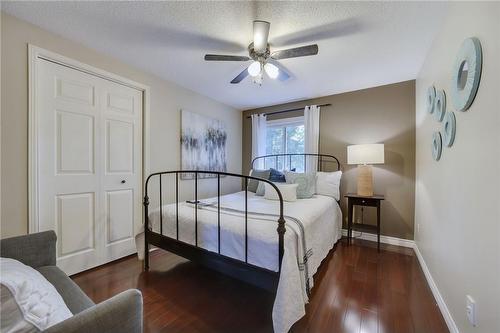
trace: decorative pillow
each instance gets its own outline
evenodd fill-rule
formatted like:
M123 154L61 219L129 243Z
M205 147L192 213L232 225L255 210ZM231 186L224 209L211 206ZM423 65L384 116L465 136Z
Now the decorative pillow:
M297 200L297 190L298 184L275 183L282 195L283 200L286 201L292 202ZM279 197L275 189L268 183L264 183L265 191L264 198L270 200L279 200Z
M285 183L286 181L285 175L280 171L277 170L271 167L270 172L269 180L273 182L280 182Z
M31 267L27 266L16 260L7 258L0 258L0 265L1 269L0 280L1 285L7 288L14 298L22 314L23 319L42 331L60 322L72 317L72 314L59 294L53 285L49 282L37 271ZM11 322L12 329L23 325L23 322L19 323ZM2 305L1 316L8 315L3 313L4 309ZM2 332L4 329L4 323L2 318ZM11 331L7 329L4 331Z
M270 171L269 169L265 170L252 169L250 172L250 176L267 179L271 178L270 177ZM258 188L259 181L251 179L248 182L248 188L247 186L248 191L255 193L257 190L257 186Z
M255 195L258 196L264 196L265 192L265 184L267 183L260 181L258 183L257 191L256 189Z
M298 184L297 191L297 198L302 199L311 198L315 194L316 190L316 177L315 173L305 173L285 172L286 182L289 184Z
M342 173L342 171L337 171L335 172L317 172L316 187L316 194L328 196L333 197L336 201L340 200L340 184Z

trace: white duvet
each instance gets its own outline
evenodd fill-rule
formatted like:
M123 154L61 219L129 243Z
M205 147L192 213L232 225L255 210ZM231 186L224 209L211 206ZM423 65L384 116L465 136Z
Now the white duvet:
M332 197L317 195L310 199L301 199L294 202L284 202L284 213L286 221L285 250L280 278L273 309L273 324L275 333L288 332L292 325L305 314L305 305L308 301L306 282L313 288L313 277L321 262L341 236L342 213L337 203ZM279 210L279 201L267 200L248 192L248 262L255 265L275 271L278 271L278 238L276 229ZM244 200L245 192L242 192L221 196L221 254L245 261L245 236ZM217 198L203 199L198 206L198 246L217 253L218 247L217 216ZM194 218L194 205L184 202L179 204L179 240L195 245ZM176 239L176 204L163 205L163 234ZM157 209L150 212L150 228L159 233L160 213ZM144 253L144 235L142 231L136 237L136 243L139 256L142 260Z

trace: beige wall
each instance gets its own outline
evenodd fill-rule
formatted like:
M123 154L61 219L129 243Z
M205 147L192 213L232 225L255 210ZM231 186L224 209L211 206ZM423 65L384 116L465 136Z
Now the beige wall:
M500 315L498 303L500 299L500 206L499 196L500 176L500 78L500 3L455 3L450 5L450 10L444 18L443 29L436 37L416 81L416 243L459 331L483 333L500 332ZM438 163L432 159L430 145L432 133L441 129L438 123L426 113L425 100L427 88L432 85L445 90L449 97L453 62L463 39L473 36L478 37L481 41L483 53L483 65L482 76L478 93L470 109L465 112L456 112L457 130L455 142L451 148L444 147L441 159ZM474 328L467 322L465 309L466 295L471 295L477 303L479 325ZM449 99L447 110L454 111Z
M0 159L0 232L1 234L2 217L1 219L2 213L1 215L2 209L2 199L1 192L2 184L1 175L2 169L1 164L2 164ZM0 12L0 65L1 63L2 45L1 41L2 25L2 16ZM1 145L2 147L1 141L2 133L1 126L2 122L1 111L0 114L0 158L1 156L2 150ZM2 94L1 83L1 79L0 80L0 107L2 104ZM2 68L1 64L0 67L0 78L1 78ZM0 11L1 9L2 4L0 2Z
M356 192L356 168L347 164L346 148L348 144L371 143L385 143L385 164L374 166L374 182L375 192L386 195L386 200L382 206L382 234L402 238L413 239L414 213L415 142L415 81L408 81L400 83L319 98L252 110L245 111L243 119L242 164L244 172L248 172L251 158L251 121L245 117L251 114L288 109L307 105L331 103L333 105L321 108L320 133L320 152L332 154L339 158L345 171L342 182L342 193ZM375 211L369 208L365 210L365 223L375 223ZM304 112L293 112L279 115L285 117L300 115ZM346 219L345 200L342 199L345 224Z
M228 170L239 173L241 169L241 113L230 107L136 69L104 55L8 15L2 13L1 28L1 93L3 97L1 104L1 208L1 237L5 237L27 233L28 217L28 177L28 68L27 45L30 43L93 66L150 86L151 90L150 109L151 114L149 135L151 142L151 158L150 162L151 172L163 170L180 168L180 109L185 109L224 120L228 131L228 145L227 149ZM225 179L228 184L226 188L239 189L239 182ZM204 179L200 185L201 190L214 181Z

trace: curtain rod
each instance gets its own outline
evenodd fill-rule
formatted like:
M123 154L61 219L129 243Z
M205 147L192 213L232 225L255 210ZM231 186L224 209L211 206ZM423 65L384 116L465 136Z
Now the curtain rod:
M304 107L300 108L297 108L284 110L271 112L265 113L263 114L268 115L279 114L284 113L296 111L304 110ZM316 105L319 107L330 106L331 104L329 103L325 103L327 104ZM251 116L247 116L246 118L251 118Z

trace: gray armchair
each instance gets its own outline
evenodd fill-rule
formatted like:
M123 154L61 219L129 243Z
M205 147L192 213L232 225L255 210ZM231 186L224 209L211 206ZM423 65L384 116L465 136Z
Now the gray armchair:
M56 234L51 231L0 240L0 256L15 259L38 270L57 290L74 316L47 329L46 332L59 333L108 332L112 333L127 332L139 333L143 331L143 305L141 291L134 289L125 291L107 300L96 305L67 275L56 266Z

